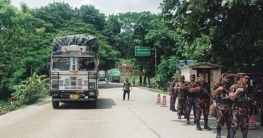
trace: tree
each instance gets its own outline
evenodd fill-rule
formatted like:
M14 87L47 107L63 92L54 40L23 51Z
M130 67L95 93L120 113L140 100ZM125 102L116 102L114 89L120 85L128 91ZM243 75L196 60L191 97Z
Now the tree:
M78 19L80 19L84 22L86 23L93 24L96 29L100 31L102 31L104 29L105 19L105 15L102 13L92 5L83 5L79 8L81 9L76 9L76 14Z
M259 36L262 36L262 11L261 13L262 2L256 0L251 2L246 0L238 1L223 0L217 1L197 1L191 0L187 1L171 0L166 0L161 5L163 16L167 25L174 28L174 30L179 29L183 35L183 41L185 53L184 54L187 58L194 59L201 61L211 61L209 62L220 64L226 67L230 71L238 71L257 56L261 56L263 53L257 52L262 50L261 44L262 38ZM228 58L225 57L232 57Z

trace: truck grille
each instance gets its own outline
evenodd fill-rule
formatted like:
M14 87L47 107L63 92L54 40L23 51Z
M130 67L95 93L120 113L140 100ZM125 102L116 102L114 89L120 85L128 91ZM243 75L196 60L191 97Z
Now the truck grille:
M82 79L78 79L77 77L70 77L70 79L65 79L65 89L82 89L83 83L82 84Z
M84 81L84 86L88 86L88 81Z

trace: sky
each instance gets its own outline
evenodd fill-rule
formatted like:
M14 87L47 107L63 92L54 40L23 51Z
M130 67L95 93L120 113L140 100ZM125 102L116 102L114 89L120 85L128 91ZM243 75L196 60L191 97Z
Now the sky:
M130 12L134 12L149 11L156 14L160 13L162 11L161 10L157 8L161 5L159 4L164 0L11 0L13 5L17 7L20 7L20 3L23 2L27 4L30 8L39 8L39 7L48 5L49 3L58 2L64 2L69 4L74 7L79 7L82 5L88 4L93 5L102 13L105 13L105 15L121 13Z

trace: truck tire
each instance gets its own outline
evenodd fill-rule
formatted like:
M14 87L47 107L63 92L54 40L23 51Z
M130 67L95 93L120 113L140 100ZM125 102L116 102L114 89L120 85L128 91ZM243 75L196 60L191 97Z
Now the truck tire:
M59 101L52 101L52 105L54 109L58 108L59 106Z
M97 107L97 102L95 101L91 103L91 107L92 109L96 109Z

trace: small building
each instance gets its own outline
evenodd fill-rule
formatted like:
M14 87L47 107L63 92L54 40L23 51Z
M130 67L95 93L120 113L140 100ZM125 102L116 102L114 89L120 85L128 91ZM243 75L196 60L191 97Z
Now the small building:
M221 76L221 69L223 66L215 64L212 64L208 62L201 62L190 65L181 67L181 75L184 75L186 81L190 81L190 76L191 74L195 74L197 78L200 73L204 73L206 78L206 82L208 82L209 83L211 88L213 88L213 82L218 82Z

